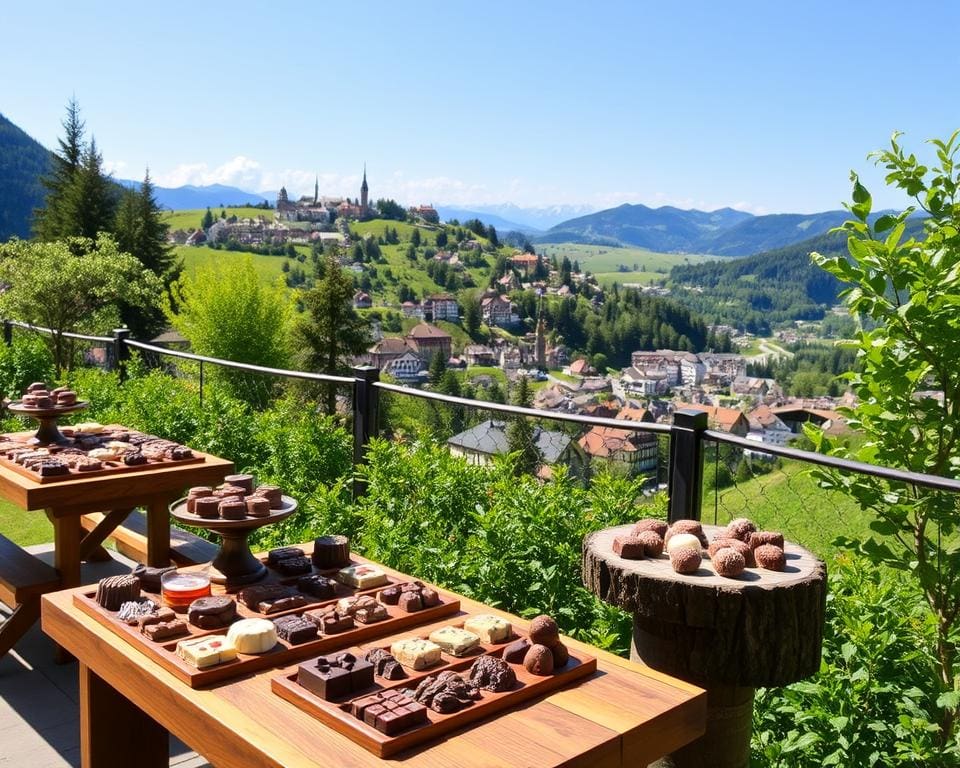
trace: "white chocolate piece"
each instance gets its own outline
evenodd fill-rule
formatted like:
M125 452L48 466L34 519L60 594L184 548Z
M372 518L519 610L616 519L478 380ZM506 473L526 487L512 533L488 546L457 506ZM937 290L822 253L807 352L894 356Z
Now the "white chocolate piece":
M388 584L387 576L383 570L373 565L362 564L354 566L348 566L337 572L336 579L346 585L361 589L366 589Z
M703 549L700 541L696 536L686 533L678 533L670 537L666 545L666 552L669 554L680 549L690 549L699 552Z
M429 640L440 646L443 651L455 656L464 656L479 645L480 639L475 633L455 627L447 626L429 633Z
M88 451L86 456L103 461L114 461L119 459L120 453L115 449L102 447Z
M228 630L227 638L235 647L237 652L247 654L257 654L271 650L277 643L276 629L272 621L265 619L255 618L251 619L243 619L232 624Z
M432 642L418 638L410 638L394 642L389 649L391 653L401 665L414 670L421 670L437 664L441 659L441 648Z
M104 426L96 422L85 422L73 425L74 432L79 432L87 434L101 434L104 430Z
M482 643L500 643L509 639L512 634L512 624L499 616L485 614L468 617L464 624L464 629L478 635Z
M188 663L201 669L236 659L237 650L226 636L218 635L212 635L203 637L183 640L178 643L176 649L177 655Z

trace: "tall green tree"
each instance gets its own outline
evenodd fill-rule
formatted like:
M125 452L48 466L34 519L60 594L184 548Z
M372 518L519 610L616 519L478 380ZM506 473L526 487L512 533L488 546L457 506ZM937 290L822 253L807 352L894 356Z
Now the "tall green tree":
M960 479L960 296L960 130L946 141L931 140L938 162L929 167L904 150L896 133L889 149L870 155L888 171L886 182L904 192L916 202L901 213L872 217L872 196L853 173L852 219L844 224L849 257L812 254L813 261L847 285L842 295L853 316L866 319L853 342L860 370L847 376L860 404L850 411L850 426L867 437L858 448L831 444L820 432L809 431L820 450L830 450L836 455L942 476ZM921 588L936 631L935 655L941 693L937 700L941 743L947 745L955 736L960 690L958 647L960 636L960 505L957 494L867 476L819 472L823 485L844 490L877 516L868 535L844 543L879 563L911 575ZM925 213L923 238L905 237L908 219L919 208Z
M471 337L475 339L480 329L482 321L482 317L480 301L476 294L472 293L465 297L462 303L464 312L463 317L464 328Z
M50 174L40 180L46 191L45 207L37 210L34 215L34 233L39 239L49 241L71 234L66 225L66 204L67 192L71 186L80 167L84 151L84 123L80 117L80 108L75 98L71 98L67 105L67 113L62 124L64 131L64 137L58 139L59 149L51 154Z
M509 452L515 455L514 471L517 475L530 474L535 474L542 461L542 456L536 444L536 430L527 416L514 416L508 425L506 434ZM515 388L513 401L515 405L530 408L533 402L533 395L526 376L521 376L518 380Z
M83 153L80 166L74 174L71 182L66 190L65 195L61 236L76 236L95 239L100 232L112 232L113 228L118 197L114 185L104 172L102 156L98 150L95 139L91 138Z
M369 323L354 310L352 302L354 291L352 279L344 273L337 259L331 254L326 257L323 277L315 287L303 294L304 315L294 326L292 337L298 363L306 370L328 374L339 374L347 370L351 356L364 353L370 344ZM336 388L328 385L325 394L325 405L328 413L334 413L336 402Z
M436 353L431 357L428 374L428 379L431 385L435 387L439 385L444 376L447 371L447 362L442 354Z
M154 189L148 169L139 190L125 190L122 194L116 217L115 227L116 239L121 249L135 256L143 266L161 279L166 289L178 278L182 270L182 262L174 256L175 252L167 240L169 226L162 220L162 212L154 195ZM164 327L165 321L164 314L126 301L121 309L122 320L138 338L149 338Z

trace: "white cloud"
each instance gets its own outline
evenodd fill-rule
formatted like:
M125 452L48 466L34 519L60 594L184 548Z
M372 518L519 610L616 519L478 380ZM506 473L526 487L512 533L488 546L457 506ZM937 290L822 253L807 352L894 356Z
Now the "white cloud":
M120 160L104 160L103 164L103 168L106 173L115 177L122 177L125 173L128 166L127 162Z

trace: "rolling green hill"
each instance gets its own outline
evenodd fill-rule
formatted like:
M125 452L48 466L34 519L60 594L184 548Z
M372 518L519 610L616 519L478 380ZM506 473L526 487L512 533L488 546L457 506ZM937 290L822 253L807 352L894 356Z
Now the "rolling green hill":
M12 236L29 238L33 209L43 206L45 191L38 179L49 171L50 155L49 151L0 114L0 243Z
M556 257L559 262L566 256L571 262L577 262L582 270L592 272L601 285L640 283L644 284L663 279L673 267L711 262L718 258L711 255L662 253L642 248L615 247L569 243L536 245L537 253L549 259Z

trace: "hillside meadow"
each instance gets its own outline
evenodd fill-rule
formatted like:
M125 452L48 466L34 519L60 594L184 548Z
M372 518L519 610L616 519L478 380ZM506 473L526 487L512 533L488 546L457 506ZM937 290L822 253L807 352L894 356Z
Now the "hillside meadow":
M697 254L661 253L642 248L601 246L571 243L537 244L536 251L551 260L555 256L559 262L566 256L571 262L578 261L581 270L593 273L601 285L609 286L616 282L621 285L631 283L647 284L665 278L673 267L700 264L716 260L721 257Z

